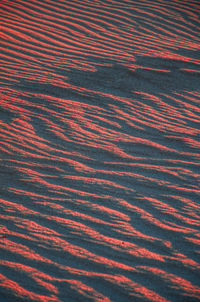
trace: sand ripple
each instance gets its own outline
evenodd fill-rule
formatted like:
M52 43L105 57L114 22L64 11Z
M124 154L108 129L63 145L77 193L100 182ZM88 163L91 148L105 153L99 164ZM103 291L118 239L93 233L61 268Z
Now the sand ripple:
M88 1L18 0L2 0L0 4L1 31L0 124L0 265L0 294L3 302L24 301L58 302L67 301L164 301L199 301L200 293L199 280L200 208L199 204L200 186L199 166L200 162L200 106L200 72L199 1L125 0Z

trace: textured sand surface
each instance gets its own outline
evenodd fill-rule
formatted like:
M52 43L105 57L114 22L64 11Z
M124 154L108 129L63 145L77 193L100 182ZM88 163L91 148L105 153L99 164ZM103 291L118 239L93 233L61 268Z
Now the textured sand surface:
M56 302L98 301L105 302L143 302L147 301L164 302L198 302L200 295L200 229L200 152L200 40L199 1L129 0L124 1L50 0L0 0L1 33L0 38L0 211L0 302L21 302L25 301Z

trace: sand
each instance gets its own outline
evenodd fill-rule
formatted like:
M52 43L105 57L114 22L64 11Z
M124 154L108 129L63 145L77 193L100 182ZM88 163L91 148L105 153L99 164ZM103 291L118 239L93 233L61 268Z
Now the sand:
M200 138L200 70L199 1L128 0L124 1L36 0L2 0L0 4L1 31L0 122L0 302L21 302L25 301L56 302L98 301L105 302L142 302L146 301L165 302L195 302L200 300L200 266L199 262L200 226L200 173Z

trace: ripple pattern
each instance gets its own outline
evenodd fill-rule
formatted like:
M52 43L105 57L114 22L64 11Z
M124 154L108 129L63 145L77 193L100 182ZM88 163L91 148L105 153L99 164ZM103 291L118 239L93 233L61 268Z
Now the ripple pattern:
M3 302L37 301L41 302L90 301L101 302L142 301L169 302L200 302L200 228L200 175L199 171L200 161L200 40L199 1L127 0L81 0L43 0L0 0L1 33L0 54L1 73L0 81L0 296Z

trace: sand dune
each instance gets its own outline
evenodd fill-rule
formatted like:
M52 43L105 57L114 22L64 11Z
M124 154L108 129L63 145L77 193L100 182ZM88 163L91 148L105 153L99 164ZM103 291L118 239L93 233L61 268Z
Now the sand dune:
M0 58L1 69L0 86L0 240L0 302L39 301L43 302L88 301L116 302L121 301L181 301L199 301L200 293L199 253L200 235L199 229L200 221L200 176L199 172L200 156L200 114L200 70L199 1L127 0L86 1L46 0L42 1L2 0L0 4L1 31Z

